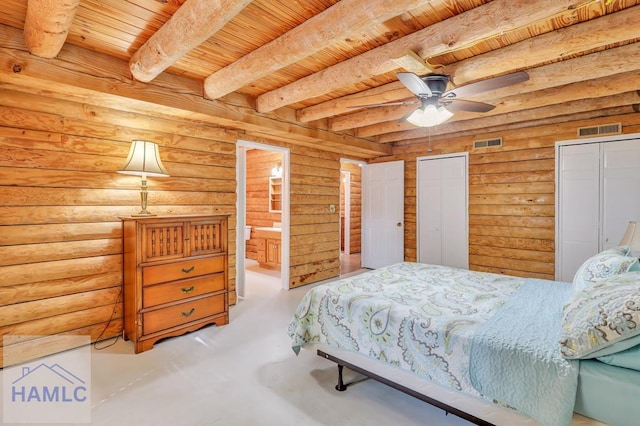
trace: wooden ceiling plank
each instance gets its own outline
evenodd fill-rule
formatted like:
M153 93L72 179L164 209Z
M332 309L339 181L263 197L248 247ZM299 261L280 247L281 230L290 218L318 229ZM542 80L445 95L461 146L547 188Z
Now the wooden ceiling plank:
M24 28L24 40L28 50L33 54L45 58L53 58L59 53L66 40L80 1L76 0L53 1L47 0L29 0L28 2Z
M392 2L385 0L343 0L309 19L276 39L260 47L224 68L217 71L205 79L204 88L206 97L217 99L256 80L307 57L359 31L363 30L377 22L383 22L414 8L419 7L431 2L431 0L396 0Z
M129 64L132 75L138 80L144 82L149 82L191 50L205 41L210 37L248 5L253 0L187 0L161 28L139 49L132 56Z
M433 56L461 46L467 46L509 30L543 20L575 8L577 3L585 2L568 0L547 0L532 2L525 0L496 0L420 30L333 66L257 97L256 104L258 112L267 112L306 99L317 97L350 84L354 84L369 78L394 70L398 66L390 59L404 55L408 51L418 51L421 57Z
M453 76L459 85L493 76L535 66L548 61L548 58L559 58L630 39L639 35L636 28L640 27L640 5L622 11L546 34L449 65L439 71ZM400 82L393 82L379 87L298 110L297 115L299 121L307 122L350 112L355 112L354 106L372 103L394 102L406 98L410 93ZM527 89L523 85L532 86L541 76L519 85L503 89L500 98L509 90L521 92ZM469 99L482 100L491 99L490 94L483 94ZM634 63L627 60L623 66L629 68ZM590 67L595 68L595 72L601 71L601 66L593 67L593 62ZM610 28L620 28L622 31L611 31ZM549 69L549 77L556 75ZM397 119L402 115L388 119ZM373 124L369 122L361 125ZM599 61L598 64L607 64Z

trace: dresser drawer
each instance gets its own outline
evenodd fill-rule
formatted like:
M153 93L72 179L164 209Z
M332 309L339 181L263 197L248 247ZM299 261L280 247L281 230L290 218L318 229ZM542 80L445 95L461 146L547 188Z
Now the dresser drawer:
M177 281L170 283L147 286L143 287L143 308L155 306L170 302L177 301L208 293L224 290L226 282L224 272L195 278Z
M212 296L149 312L143 314L143 334L150 334L201 319L206 317L225 312L226 306L225 300L226 294Z
M224 271L224 266L225 259L223 255L204 259L182 261L173 263L147 267L143 268L142 275L143 276L142 283L143 286L195 277Z

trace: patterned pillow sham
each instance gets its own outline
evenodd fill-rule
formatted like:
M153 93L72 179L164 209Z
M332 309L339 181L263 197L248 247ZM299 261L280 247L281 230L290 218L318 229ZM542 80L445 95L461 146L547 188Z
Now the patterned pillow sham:
M607 349L613 345L617 346L616 351L624 350L635 344L634 339L630 340L629 345L625 345L627 339L640 335L640 270L617 275L593 284L586 290L573 294L568 304L564 306L563 327L562 337L560 341L562 355L569 359L580 359L591 358L611 353Z
M621 246L606 250L586 260L578 270L574 276L573 283L573 289L574 293L580 292L594 283L599 281L605 278L630 271L640 270L640 265L637 258L628 256L630 250L630 246Z

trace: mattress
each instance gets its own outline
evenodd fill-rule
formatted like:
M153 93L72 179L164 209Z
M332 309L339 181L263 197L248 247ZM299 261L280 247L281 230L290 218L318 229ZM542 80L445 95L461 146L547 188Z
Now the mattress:
M640 389L640 371L609 365L596 360L582 360L580 366L575 411L589 417L596 418L611 425L620 426L634 426L640 423L640 405L639 401Z

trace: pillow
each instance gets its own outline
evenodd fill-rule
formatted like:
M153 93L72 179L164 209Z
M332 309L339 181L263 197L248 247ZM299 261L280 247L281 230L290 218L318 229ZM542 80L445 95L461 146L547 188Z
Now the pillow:
M640 270L640 265L637 258L628 256L630 250L630 246L621 246L606 250L586 260L578 270L574 276L573 283L573 289L574 293L580 292L594 283L605 278L630 271Z
M600 361L612 365L636 370L640 370L640 344L639 344L623 351L608 355L601 356L597 358ZM631 338L626 340L632 340Z
M560 342L562 355L568 359L583 359L607 354L607 348L615 344L640 334L640 271L635 271L617 275L593 284L586 290L573 294L564 309L562 326L563 332ZM623 343L617 350L628 349Z

